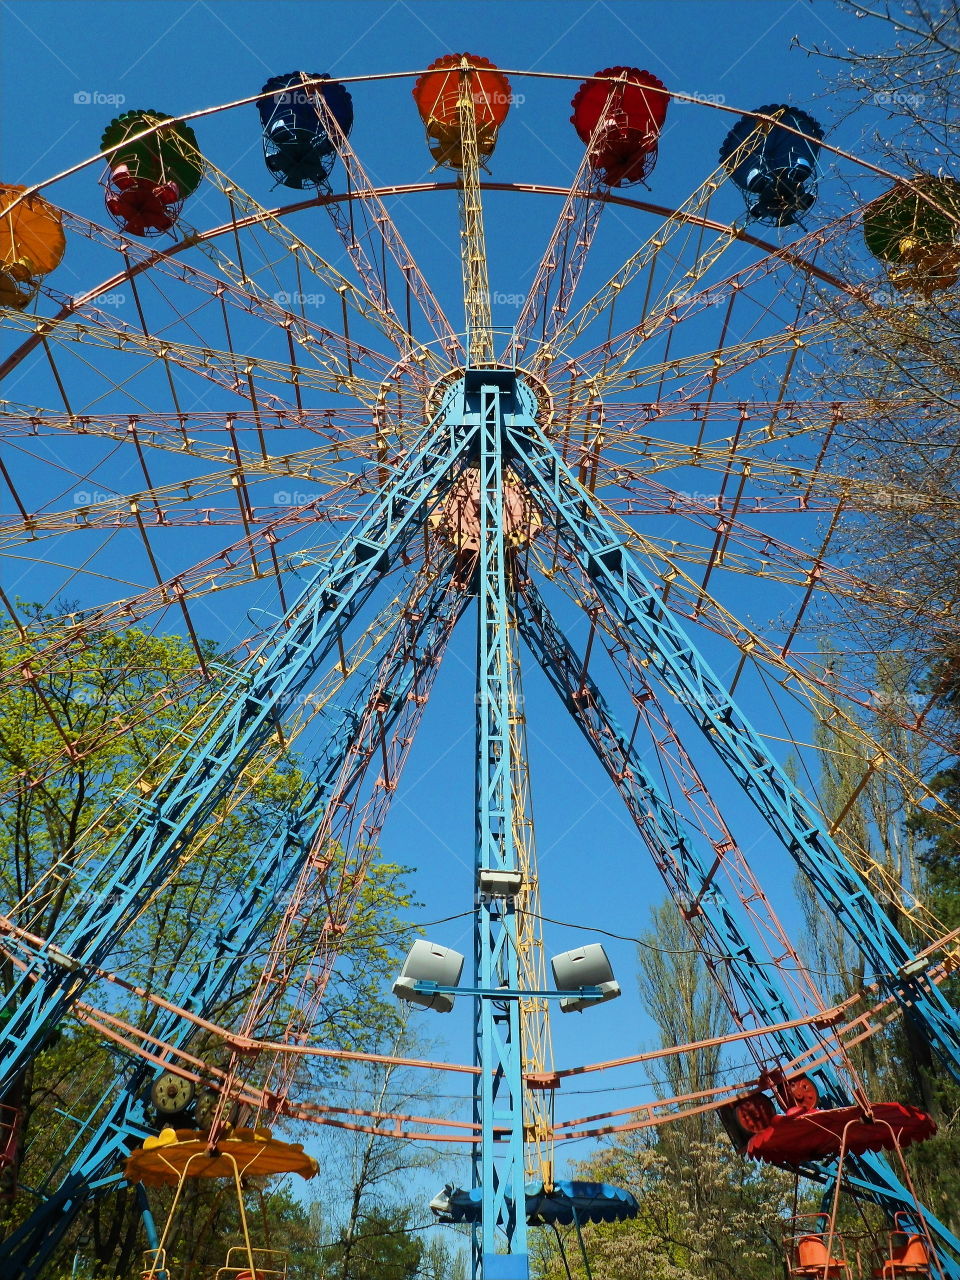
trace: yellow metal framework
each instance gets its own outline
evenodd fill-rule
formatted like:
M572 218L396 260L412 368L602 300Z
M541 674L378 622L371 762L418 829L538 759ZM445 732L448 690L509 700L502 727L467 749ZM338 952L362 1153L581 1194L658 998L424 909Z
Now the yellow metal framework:
M462 148L462 165L458 190L461 227L461 257L467 337L468 364L472 367L489 366L495 364L494 355L488 269L480 187L480 162L477 133L474 69L464 58L459 69L458 111Z
M512 808L514 840L518 866L524 880L517 902L517 945L521 987L530 990L546 989L546 965L542 934L538 869L527 750L526 721L518 650L519 642L515 618L511 615L509 626L509 672ZM554 1164L553 1124L554 1120L553 1089L530 1086L530 1075L546 1081L554 1072L548 1001L544 999L521 999L521 1063L525 1079L524 1100L525 1176L528 1180L541 1179L547 1191L552 1188Z

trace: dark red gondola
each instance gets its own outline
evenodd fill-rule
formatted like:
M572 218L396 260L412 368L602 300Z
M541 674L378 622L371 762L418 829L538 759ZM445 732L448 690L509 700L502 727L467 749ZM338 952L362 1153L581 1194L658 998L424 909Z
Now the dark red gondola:
M126 232L143 237L169 230L174 226L182 205L179 187L172 181L158 185L147 179L133 177L125 165L111 171L106 198L106 208Z
M646 71L628 67L613 67L595 73L600 79L591 79L580 86L571 104L573 111L571 119L583 143L590 143L600 121L604 121L591 149L590 162L606 185L617 187L640 182L650 174L656 162L659 137L665 120L669 97L665 86L657 77Z
M118 226L126 233L142 237L155 236L174 228L185 200L196 190L203 176L203 165L195 135L189 126L155 110L136 110L125 113L109 124L101 140L101 150L106 154L108 170L105 180L105 202L108 211Z

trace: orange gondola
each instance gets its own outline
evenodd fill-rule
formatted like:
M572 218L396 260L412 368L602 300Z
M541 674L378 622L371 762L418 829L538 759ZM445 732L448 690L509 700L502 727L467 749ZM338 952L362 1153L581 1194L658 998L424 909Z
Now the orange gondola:
M835 1233L831 1239L824 1235L825 1220L822 1214L797 1215L789 1221L784 1239L786 1255L787 1271L792 1280L813 1280L817 1277L827 1280L848 1280L851 1273L843 1237Z
M0 185L0 306L21 310L27 306L36 293L42 277L55 269L63 258L65 246L61 212L38 194L24 195L25 186Z
M909 1277L929 1277L931 1273L931 1262L928 1242L918 1229L908 1213L897 1213L894 1217L894 1226L889 1235L887 1255L872 1273L874 1280L905 1280Z
M317 1162L304 1152L301 1145L279 1141L268 1128L228 1128L214 1140L208 1130L176 1129L167 1127L132 1152L125 1163L125 1176L130 1182L153 1186L170 1186L176 1188L164 1230L157 1246L147 1253L141 1280L170 1280L165 1248L181 1193L187 1181L201 1179L232 1179L236 1190L243 1244L229 1248L224 1265L216 1273L217 1280L285 1280L289 1268L285 1251L257 1247L252 1243L242 1191L250 1180L285 1173L296 1173L309 1180L318 1170Z
M509 80L488 60L476 54L448 54L436 60L414 84L413 95L426 130L430 152L436 164L460 170L464 165L464 141L461 114L461 85L465 75L469 77L468 91L474 114L477 152L481 163L493 153L498 132L507 117L512 98Z

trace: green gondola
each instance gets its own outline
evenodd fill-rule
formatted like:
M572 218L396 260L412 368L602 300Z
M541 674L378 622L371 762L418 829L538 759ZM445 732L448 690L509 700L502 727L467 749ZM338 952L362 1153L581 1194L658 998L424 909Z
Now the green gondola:
M181 200L187 197L200 185L203 174L203 162L193 130L182 122L173 123L145 137L136 138L139 133L173 117L153 110L132 110L121 115L110 123L101 140L101 150L106 152L111 171L123 167L135 178L153 184L176 183Z

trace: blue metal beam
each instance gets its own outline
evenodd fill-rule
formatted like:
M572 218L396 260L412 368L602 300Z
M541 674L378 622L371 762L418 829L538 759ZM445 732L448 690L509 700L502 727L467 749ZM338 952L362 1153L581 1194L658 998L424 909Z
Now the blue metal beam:
M828 908L866 957L883 992L895 998L906 1016L918 1025L950 1072L960 1080L960 1017L934 983L908 969L914 953L828 832L823 818L790 780L648 582L629 548L617 536L593 496L576 480L531 416L506 425L512 463L529 480L531 497L547 521L556 522L561 541L591 581L603 606L621 624L635 655L657 675L669 692L679 700Z
M167 1000L204 1018L215 1017L217 1006L242 964L296 882L334 794L338 800L361 784L371 753L364 754L354 777L342 778L343 762L374 721L371 701L376 694L377 732L389 733L405 714L418 721L445 645L468 600L463 594L448 591L452 568L449 564L411 609L401 614L399 638L378 664L370 664L361 683L352 688L331 729L296 810L278 815L271 839L251 850L217 921L198 928L195 943L211 957L196 973L186 970L164 995ZM139 1059L129 1059L81 1124L79 1132L39 1189L47 1197L18 1229L0 1245L0 1273L36 1278L90 1196L116 1189L123 1177L116 1169L132 1147L153 1131L145 1115L143 1093L157 1068ZM160 1019L149 1028L152 1035L176 1047L186 1047L197 1032L194 1024L173 1011L161 1011ZM66 1162L69 1172L52 1191L51 1179Z
M474 434L459 422L460 384L448 389L439 411L396 473L334 550L325 565L251 661L248 674L231 683L195 739L161 781L127 831L103 854L98 870L62 917L47 947L19 974L0 1004L9 1014L0 1037L0 1093L13 1082L39 1049L51 1026L56 1024L89 982L92 969L102 963L137 917L155 886L165 878L244 768L274 732L281 701L300 695L339 641L343 628L368 598L387 569L397 561L463 460Z
M515 383L488 371L466 371L466 404L478 417L479 546L475 582L478 605L478 646L476 716L476 881L475 987L519 989L515 898L479 893L481 871L514 872L518 866L514 839L510 720L508 598L504 508L503 415L513 404ZM529 1273L524 1187L523 1104L519 998L494 1000L478 997L475 1002L475 1061L481 1068L474 1097L474 1118L481 1128L481 1141L473 1162L473 1186L483 1188L481 1221L473 1230L474 1275L489 1279L496 1272L506 1280L526 1280ZM510 1261L502 1261L504 1243Z

